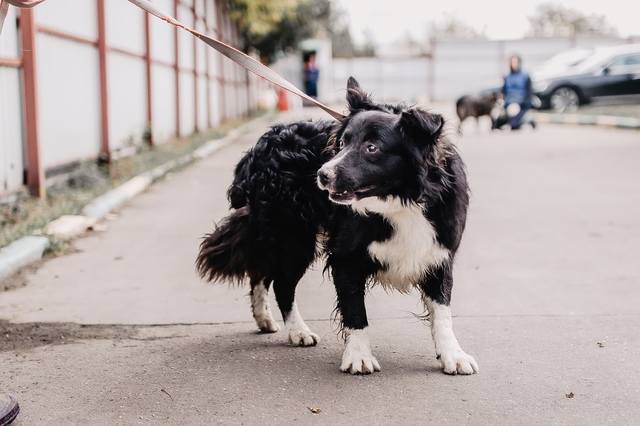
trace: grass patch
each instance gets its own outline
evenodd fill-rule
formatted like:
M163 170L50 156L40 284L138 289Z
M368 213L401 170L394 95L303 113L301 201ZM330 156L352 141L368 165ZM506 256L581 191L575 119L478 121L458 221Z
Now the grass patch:
M137 154L115 160L108 164L100 164L95 161L81 163L63 176L59 176L49 180L53 182L48 186L46 199L36 199L20 192L13 200L0 204L0 248L26 235L37 234L51 221L63 215L72 214L80 214L82 208L96 197L137 175L174 159L189 154L209 140L221 138L231 130L247 120L233 120L211 131L200 133L184 139L176 139L160 145L141 147ZM250 118L255 118L258 114Z

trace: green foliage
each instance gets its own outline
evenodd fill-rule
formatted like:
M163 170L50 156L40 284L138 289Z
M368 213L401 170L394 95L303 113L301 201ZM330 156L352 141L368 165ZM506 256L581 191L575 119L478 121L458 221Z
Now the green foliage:
M295 48L302 39L310 37L327 27L330 11L330 0L315 1L311 0L229 0L230 17L238 25L243 41L245 51L255 50L266 63L273 61L278 54Z

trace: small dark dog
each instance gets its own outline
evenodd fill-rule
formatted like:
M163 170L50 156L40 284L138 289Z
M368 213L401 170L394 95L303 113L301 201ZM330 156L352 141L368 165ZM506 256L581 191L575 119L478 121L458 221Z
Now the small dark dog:
M462 123L469 117L474 117L477 123L479 117L486 116L490 116L492 123L492 129L495 128L495 117L493 112L499 97L498 92L492 92L488 94L478 95L466 95L459 98L456 102L456 112L459 118L458 133L462 134Z
M355 79L349 78L346 95L351 114L342 122L303 122L275 126L261 137L257 143L239 162L228 195L233 210L202 243L197 262L199 273L208 280L229 279L239 281L250 278L253 316L262 332L276 332L278 327L270 312L267 295L272 284L292 345L314 346L319 339L305 323L297 309L294 299L296 285L314 259L324 253L336 287L337 307L346 343L340 369L353 374L378 372L381 367L371 351L366 329L365 293L368 284L376 284L405 293L418 288L429 315L436 353L446 374L471 374L479 370L476 361L462 350L454 334L449 306L453 281L452 267L465 225L468 200L468 188L463 163L456 150L442 134L443 117L415 108L376 104L360 88ZM324 236L327 242L319 249L317 239Z

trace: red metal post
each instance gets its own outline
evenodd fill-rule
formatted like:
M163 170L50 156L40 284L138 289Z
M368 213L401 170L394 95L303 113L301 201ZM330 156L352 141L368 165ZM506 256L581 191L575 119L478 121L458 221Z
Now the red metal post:
M197 37L193 37L193 68L194 90L194 132L198 133L199 127L198 123L199 115L199 98L198 93L199 83L198 62L197 41ZM194 27L197 27L198 16L196 12L195 2L191 8L194 23Z
M223 121L226 119L225 90L225 85L226 83L224 69L224 57L220 54L218 54L219 62L219 88L220 110L220 120ZM222 18L223 10L223 2L219 0L216 0L216 11L217 33L219 40L225 42L225 36L223 28L223 22Z
M207 107L206 105L207 117L207 128L211 129L213 127L211 117L211 106L210 83L210 66L209 62L210 54L209 49L205 49L205 67L206 89L206 99ZM205 33L208 34L211 32L211 28L209 24L208 17L208 7L209 1L204 1L204 13Z
M97 42L98 46L99 68L99 79L101 110L101 135L100 156L102 160L110 161L109 126L108 95L107 62L106 24L105 15L105 0L97 0L97 20L98 38Z
M22 49L22 59L24 90L25 125L26 131L26 183L31 195L41 198L46 197L44 171L40 155L38 132L37 78L36 73L36 26L33 9L20 9L20 30Z
M145 53L144 57L145 61L147 102L147 124L149 133L148 134L148 143L153 145L154 141L153 136L153 100L152 73L151 50L150 17L148 13L144 12L145 49Z
M179 36L178 29L176 26L174 29L174 56L175 60L174 64L175 80L175 86L176 120L176 136L180 138L181 131L180 108L180 74L179 41ZM179 0L174 0L174 15L178 20L178 8Z
M246 95L247 101L245 114L248 116L251 114L251 82L250 75L248 70L245 70L246 93Z

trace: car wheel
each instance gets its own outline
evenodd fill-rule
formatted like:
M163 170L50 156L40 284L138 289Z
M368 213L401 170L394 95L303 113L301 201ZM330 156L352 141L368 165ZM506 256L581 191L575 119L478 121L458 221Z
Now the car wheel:
M578 93L573 89L569 87L560 87L553 92L550 98L550 104L553 111L561 113L564 112L572 112L577 110L580 103L580 99Z

